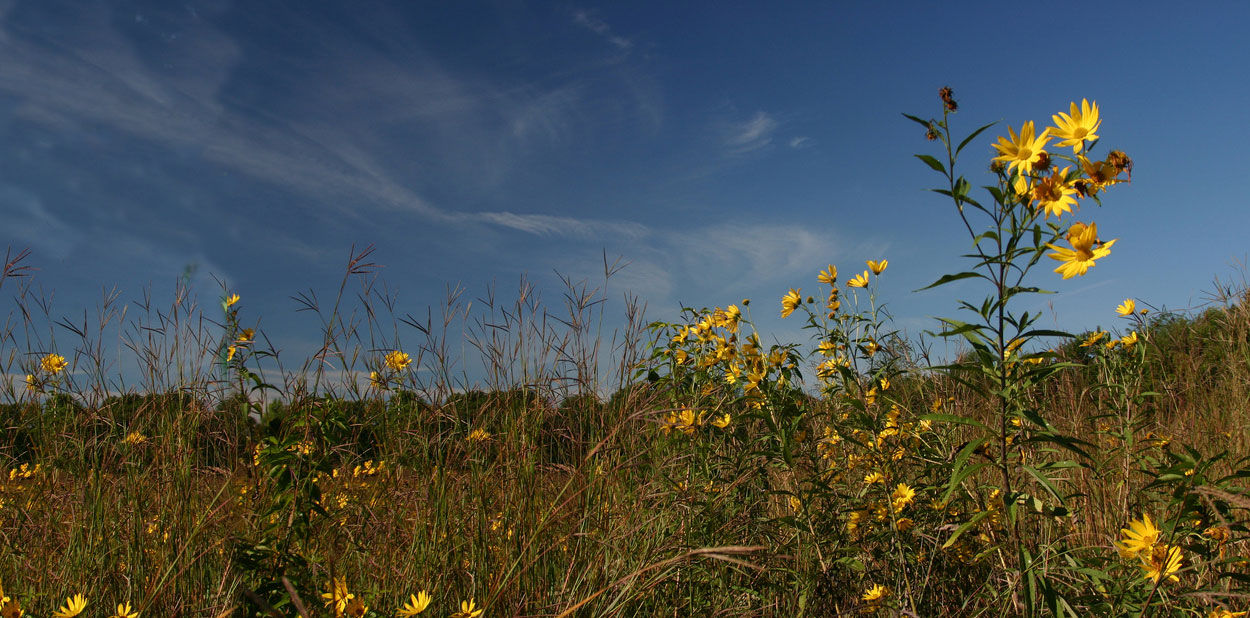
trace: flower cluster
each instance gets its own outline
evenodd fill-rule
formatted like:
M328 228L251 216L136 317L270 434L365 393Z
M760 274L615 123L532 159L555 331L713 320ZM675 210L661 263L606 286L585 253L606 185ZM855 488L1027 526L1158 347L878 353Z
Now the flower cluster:
M1144 577L1156 583L1164 578L1177 583L1179 579L1175 574L1182 566L1182 553L1180 548L1162 542L1160 529L1156 527L1147 514L1143 514L1140 520L1134 520L1129 523L1129 527L1121 530L1123 538L1116 546L1123 558L1138 560Z
M1009 137L1000 137L994 148L999 153L992 161L1021 201L1032 205L1034 215L1059 218L1080 208L1078 198L1094 198L1109 186L1129 181L1133 162L1121 151L1111 151L1103 161L1093 161L1088 156L1088 151L1099 139L1097 132L1101 123L1097 104L1083 99L1080 105L1071 103L1069 112L1052 116L1054 125L1037 133L1033 121L1024 122L1019 133L1009 126ZM1069 247L1046 244L1052 251L1048 256L1062 263L1054 270L1066 279L1086 274L1096 261L1108 255L1115 240L1099 240L1096 223L1073 222L1064 235ZM1072 155L1048 153L1045 147L1052 138L1057 139L1056 147L1072 147ZM1060 169L1051 158L1060 158L1073 164Z

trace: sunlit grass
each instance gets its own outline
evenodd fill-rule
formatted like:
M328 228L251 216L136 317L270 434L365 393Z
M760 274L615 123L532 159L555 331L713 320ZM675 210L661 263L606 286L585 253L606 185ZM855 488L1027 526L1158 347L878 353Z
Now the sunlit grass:
M975 201L968 182L953 170L964 141L952 138L953 92L942 90L942 120L913 117L947 153L920 159L941 175L975 250L971 269L937 282L979 277L991 283L988 301L966 304L981 322L944 321L946 334L967 342L959 360L934 368L887 320L876 282L892 274L883 256L867 256L841 284L837 267L813 265L815 285L779 290L778 299L683 310L675 319L647 324L637 303L627 299L624 325L605 325L605 288L571 281L552 307L524 280L510 303L491 292L471 304L454 288L438 314L401 315L378 281L370 250L354 253L329 303L309 291L298 299L322 324L320 349L308 359L284 359L249 316L247 295L226 289L206 308L181 284L169 308L144 297L128 315L107 297L94 325L53 320L24 278L26 254L8 255L0 285L17 291L18 316L0 336L5 387L0 414L0 616L540 616L1157 614L1227 616L1247 608L1246 407L1250 394L1250 311L1243 286L1219 290L1219 303L1198 316L1146 311L1148 290L1106 311L1123 321L1120 330L1068 336L1029 328L1037 317L1010 313L1011 296L1033 292L1022 276L1048 254L1060 263L1047 281L1094 275L1112 250L1092 222L1071 221L1086 201L1127 180L1132 164L1122 152L1090 161L1100 110L1085 100L1039 133L1031 121L998 141L992 207ZM751 320L753 310L805 321L813 340L766 344ZM124 379L103 340L111 328L139 366ZM1052 137L1074 154L1044 152ZM467 379L469 362L480 364L479 379ZM605 283L619 266L604 264Z

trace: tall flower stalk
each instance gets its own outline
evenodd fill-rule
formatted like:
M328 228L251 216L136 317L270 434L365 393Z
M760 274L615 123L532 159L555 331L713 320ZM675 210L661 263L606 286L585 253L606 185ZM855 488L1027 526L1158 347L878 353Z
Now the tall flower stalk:
M1034 567L1040 541L1021 532L1025 505L1038 514L1066 513L1063 494L1053 472L1076 465L1070 461L1029 462L1022 455L1022 443L1050 442L1083 459L1083 442L1054 430L1030 396L1040 384L1063 368L1050 351L1038 350L1040 340L1071 335L1037 326L1042 314L1018 308L1025 296L1048 292L1032 284L1030 273L1045 255L1061 262L1054 271L1066 279L1087 274L1097 261L1108 256L1115 241L1101 241L1095 222L1069 221L1085 199L1097 201L1099 192L1126 179L1132 163L1125 154L1113 151L1104 161L1091 162L1087 155L1096 142L1100 121L1096 103L1071 104L1070 113L1054 116L1056 126L1038 130L1032 120L1022 124L1018 133L1013 127L992 146L996 152L990 166L996 183L984 187L989 199L973 198L971 182L955 172L958 157L975 138L994 125L984 125L957 142L949 123L958 106L949 87L940 91L943 106L941 120L905 115L925 128L928 139L942 144L944 160L923 153L915 156L946 179L943 187L933 190L951 199L972 246L970 269L940 277L930 288L966 279L981 279L989 290L980 303L959 301L969 319L944 318L942 336L962 338L971 352L941 369L990 404L996 415L991 419L934 415L973 427L977 434L958 454L947 494L985 468L996 468L1002 512L1006 514L1008 548L1002 552L1004 563L1012 564L1019 581L1009 582L1019 592L1012 602L1027 614L1034 613L1034 602L1047 584ZM1053 138L1061 139L1056 145L1073 147L1071 155L1046 150ZM961 527L951 538L951 542L965 530Z

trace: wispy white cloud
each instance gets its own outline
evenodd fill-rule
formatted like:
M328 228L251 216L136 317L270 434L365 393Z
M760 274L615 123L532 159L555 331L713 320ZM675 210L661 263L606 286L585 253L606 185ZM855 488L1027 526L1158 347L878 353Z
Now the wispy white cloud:
M805 148L811 145L812 139L806 136L798 136L800 137L795 137L789 140L789 146L796 149Z
M546 141L555 143L568 141L571 130L570 118L578 116L581 99L580 87L572 85L545 92L530 98L517 106L511 118L511 131L513 136L523 141L541 137Z
M5 184L0 186L0 213L3 213L8 234L41 249L56 259L65 259L82 240L82 234L49 211L38 197L16 186Z
M747 120L730 124L724 139L724 143L732 154L741 154L757 150L772 144L773 134L778 127L778 122L766 112L759 111L753 116Z
M467 218L541 236L564 236L589 240L609 237L636 240L649 234L649 229L641 224L623 221L592 220L558 216L531 214L519 214L508 212L483 212L471 215Z
M432 204L414 187L440 176L474 178L469 187L490 187L536 143L568 143L585 102L576 82L537 88L495 83L486 78L447 73L438 62L415 51L415 58L396 58L359 46L323 67L329 79L345 81L334 88L324 88L322 79L302 86L319 88L303 107L276 112L247 108L229 97L230 80L245 54L232 39L206 22L198 22L185 40L197 62L194 78L160 73L109 22L107 10L84 11L70 27L73 41L53 48L0 29L0 91L20 102L17 112L25 121L55 126L66 133L97 124L181 152L192 152L225 169L300 194L340 217L365 218L378 211L408 212L442 225L491 224L532 234L590 237L600 234L640 234L641 226L504 212L468 213ZM420 135L427 151L441 153L429 166L403 168L393 158L395 129ZM604 23L583 12L577 22L599 34L616 38Z
M596 17L584 10L574 10L573 16L574 22L586 29L598 35L621 51L626 52L630 50L633 46L633 42L627 38L614 34L610 26L602 20Z

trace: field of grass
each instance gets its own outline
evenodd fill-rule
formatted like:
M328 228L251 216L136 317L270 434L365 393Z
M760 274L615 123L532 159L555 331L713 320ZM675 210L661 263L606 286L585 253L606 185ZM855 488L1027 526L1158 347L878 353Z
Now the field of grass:
M0 616L53 616L535 616L1128 615L1233 616L1250 607L1246 478L1250 476L1250 299L1243 286L1218 290L1212 306L1195 314L1146 313L1126 302L1122 332L1060 336L1005 310L1015 288L993 286L982 327L949 320L946 335L965 340L966 353L949 365L933 366L881 316L874 279L888 275L884 260L847 279L831 265L816 277L822 294L697 309L652 324L629 302L619 328L606 323L601 289L570 282L559 303L545 306L525 281L513 300L450 298L441 316L394 318L366 250L352 257L334 303L302 299L323 324L321 351L291 367L248 322L247 301L227 290L218 304L201 305L181 286L171 307L138 301L124 319L106 302L94 324L54 320L39 308L20 255L8 259L0 284L18 305L0 335L0 364L9 381L0 408ZM1002 241L972 270L1033 263L1066 232L1032 210L1032 200L1001 194L998 212L1032 211L1022 222L999 217L994 240L1038 234L1026 251ZM753 329L749 312L779 310L811 328L812 341L765 346ZM104 332L120 332L120 345L140 369L123 383ZM958 149L937 163L961 212L966 189L951 171ZM951 146L945 116L926 125ZM1001 189L1025 172L998 168ZM465 383L463 367L482 366L482 378ZM1077 182L1114 184L1094 171ZM462 338L472 359L450 352ZM1066 235L1079 253L1080 233Z

